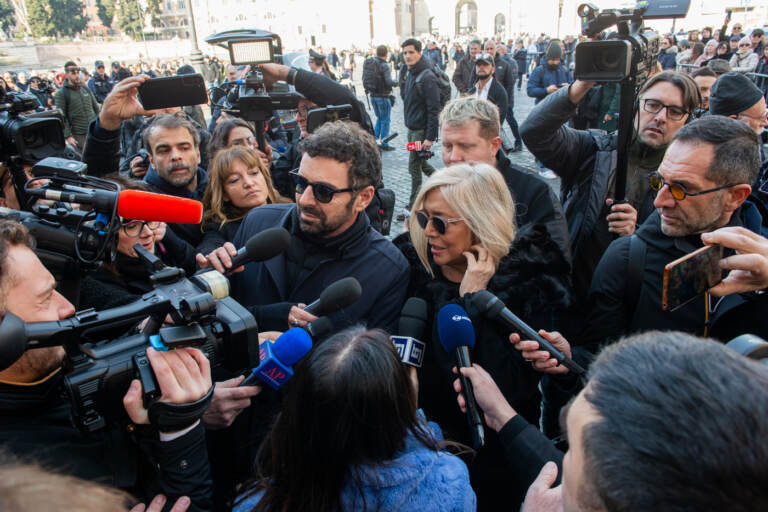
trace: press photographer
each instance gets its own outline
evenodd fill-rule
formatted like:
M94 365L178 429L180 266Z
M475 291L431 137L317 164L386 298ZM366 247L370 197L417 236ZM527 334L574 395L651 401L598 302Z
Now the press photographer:
M0 423L0 442L11 454L33 458L47 465L86 479L97 479L129 491L142 501L148 501L158 493L166 494L171 502L182 496L190 496L192 504L191 510L208 510L211 505L211 487L204 431L199 418L179 430L158 433L157 425L151 425L147 410L142 402L142 387L135 379L122 399L129 422L96 432L85 433L71 425L72 404L62 395L65 355L63 347L28 349L22 356L0 372L0 409L3 419ZM55 281L32 250L33 243L25 228L16 222L2 220L0 225L0 295L4 315L13 314L26 322L55 321L71 317L75 308L55 290ZM167 352L156 352L150 348L146 351L161 392L160 401L172 404L194 403L208 394L211 388L210 364L198 349L184 348Z

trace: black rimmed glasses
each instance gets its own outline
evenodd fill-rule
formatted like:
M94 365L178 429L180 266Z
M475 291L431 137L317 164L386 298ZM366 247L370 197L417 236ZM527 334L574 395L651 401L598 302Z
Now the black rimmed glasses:
M289 174L293 180L295 188L295 192L300 195L304 193L308 187L312 187L313 195L318 202L326 204L332 201L334 195L339 193L352 192L360 190L365 187L353 187L338 189L326 184L315 182L309 182L306 178L299 174L298 170L292 170Z
M669 119L675 121L681 120L688 112L679 106L667 105L655 99L641 99L643 110L649 113L658 114L662 109L666 108L666 114Z
M157 221L146 221L132 220L124 222L121 226L122 229L125 234L130 237L135 237L139 236L145 224L150 230L154 231L160 227L161 222Z
M447 218L436 216L429 217L426 212L422 211L415 212L417 221L421 228L426 230L427 224L431 221L434 228L439 234L444 235L446 232L448 224L465 220L461 218Z
M710 193L735 186L736 184L729 184L698 192L692 193L687 192L683 185L676 183L667 183L659 173L651 173L648 178L650 187L655 191L660 191L665 185L669 185L669 190L674 199L681 201L690 196L697 196Z

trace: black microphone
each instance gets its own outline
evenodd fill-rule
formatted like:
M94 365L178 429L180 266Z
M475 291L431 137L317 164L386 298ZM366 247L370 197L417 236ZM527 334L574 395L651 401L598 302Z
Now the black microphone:
M333 313L346 307L354 303L361 297L362 289L358 280L353 277L346 277L333 283L322 292L319 298L304 308L304 311L319 317Z
M253 261L255 262L268 260L278 255L287 250L290 245L290 233L282 227L273 227L260 232L256 234L247 240L244 246L240 248L232 259L232 264L227 274L240 266ZM197 271L195 275L197 275L211 271L211 268L207 267Z
M258 233L247 240L244 246L240 248L232 259L231 269L236 268L246 263L253 261L264 261L272 258L287 250L290 244L290 233L285 229L281 227L272 227Z
M582 375L586 372L582 367L555 347L509 310L500 299L487 290L482 290L475 293L472 297L473 304L489 318L493 319L500 320L510 327L518 330L528 339L537 341L541 350L545 350L556 360L576 375Z
M413 366L418 368L422 366L425 348L425 343L419 340L422 337L426 327L427 313L427 303L422 299L415 297L411 297L406 302L402 310L398 325L398 334L390 337L403 363Z
M472 366L469 351L475 344L475 335L472 323L464 309L455 304L449 304L440 309L438 316L438 332L441 343L446 352L454 352L456 356L458 373L467 410L467 415L474 449L479 449L484 443L484 430L483 425L476 402L471 381L460 372L460 368Z

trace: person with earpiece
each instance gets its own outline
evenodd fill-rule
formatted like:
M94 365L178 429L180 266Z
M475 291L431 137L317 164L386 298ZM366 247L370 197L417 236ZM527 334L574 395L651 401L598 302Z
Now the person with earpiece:
M614 189L618 140L618 134L594 130L574 130L565 124L575 114L577 106L595 84L579 80L549 95L535 107L521 127L522 138L533 155L561 178L562 200L572 239L574 286L577 298L585 298L596 266L606 248L615 237L630 235L653 211L653 194L647 185L647 176L656 170L672 137L686 124L699 103L699 93L696 83L687 75L669 70L653 76L640 89L635 104L632 141L629 149L627 187L621 196L626 198L625 202L615 203L613 199L617 195Z

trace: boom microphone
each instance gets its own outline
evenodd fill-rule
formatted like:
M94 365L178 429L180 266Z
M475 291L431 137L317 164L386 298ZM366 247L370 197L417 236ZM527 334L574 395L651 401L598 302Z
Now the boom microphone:
M512 328L517 330L528 339L537 341L541 350L547 351L558 363L563 365L576 375L582 375L586 372L582 367L555 347L509 310L500 299L487 290L482 290L475 293L472 297L473 304L489 318L499 320Z
M398 334L390 337L400 357L402 362L418 368L422 366L424 354L425 346L424 342L420 341L426 327L427 313L427 303L422 299L415 297L411 297L406 302L402 310L398 325Z
M156 221L172 223L200 224L202 218L203 207L201 202L186 198L137 190L129 190L113 191L97 189L90 189L69 185L64 185L62 190L56 190L45 187L27 189L26 193L32 196L57 201L91 205L96 212L103 213L112 213L117 202L117 212L121 217L131 220Z
M322 292L319 298L304 308L305 311L316 316L322 316L330 314L342 309L352 304L358 300L362 293L362 289L358 280L353 277L346 277L333 283Z
M475 343L475 335L472 323L464 309L455 304L449 304L440 309L438 316L438 332L441 343L446 352L454 352L456 356L458 373L467 409L467 415L474 449L479 449L484 443L484 430L483 425L476 402L471 381L460 372L460 368L472 366L469 350Z

